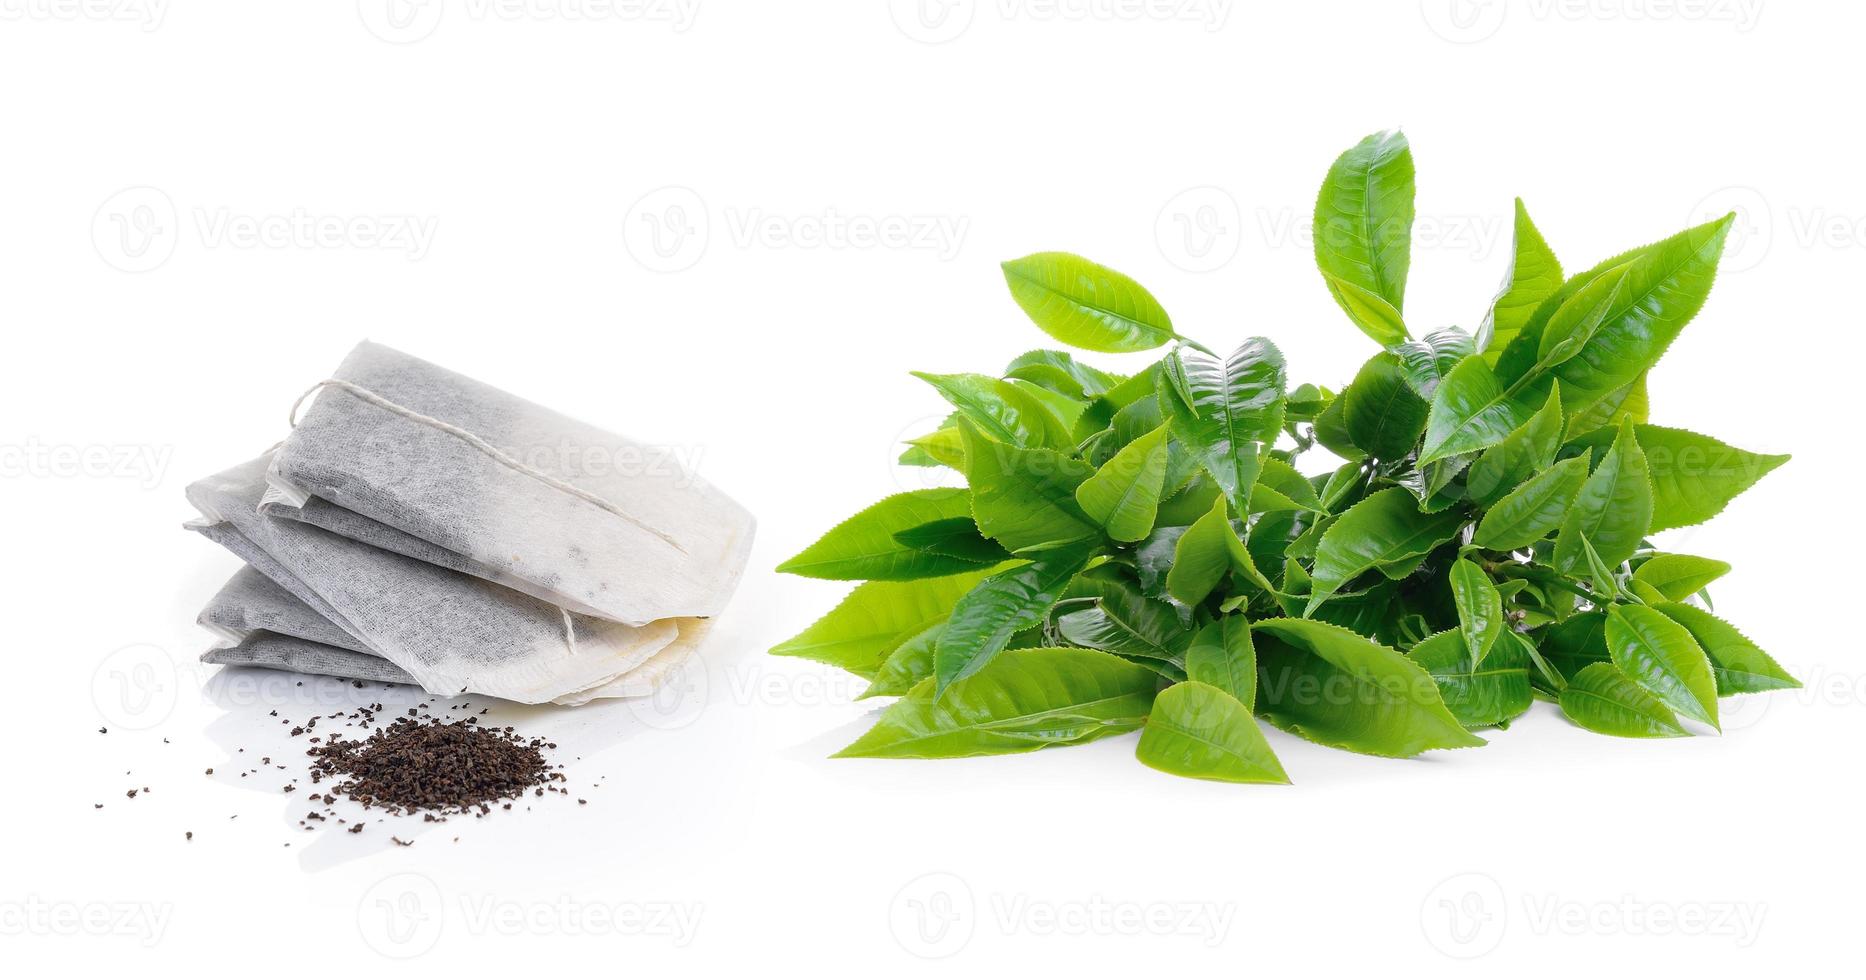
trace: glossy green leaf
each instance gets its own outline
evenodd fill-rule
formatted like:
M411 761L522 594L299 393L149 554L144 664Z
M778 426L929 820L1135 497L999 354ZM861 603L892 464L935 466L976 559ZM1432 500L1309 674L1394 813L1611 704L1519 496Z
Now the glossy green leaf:
M1603 432L1609 440L1624 420L1629 420L1636 424L1643 424L1648 420L1650 408L1646 374L1641 374L1634 382L1601 397L1590 404L1570 413L1564 439L1571 440L1589 433Z
M1551 371L1561 381L1565 402L1571 412L1629 384L1652 367L1702 306L1710 290L1733 215L1725 216L1624 256L1609 260L1590 277L1590 282L1630 259L1618 298L1605 313L1590 339L1579 351Z
M1042 553L1033 561L999 571L986 578L958 601L938 640L935 664L936 694L944 692L953 683L975 674L1006 647L1015 633L1041 624L1076 574L1085 568L1091 556L1088 548L1076 547Z
M1381 299L1396 312L1403 311L1414 214L1414 166L1406 136L1396 130L1373 134L1339 156L1331 166L1318 196L1313 223L1315 260L1323 275ZM1386 347L1387 340L1375 336Z
M1560 263L1528 216L1522 201L1519 197L1515 202L1514 229L1511 267L1501 289L1494 298L1477 335L1477 346L1494 366L1499 354L1520 331L1538 306L1557 291L1563 280Z
M1593 337L1604 320L1620 301L1628 271L1635 262L1630 262L1602 272L1568 296L1554 309L1541 333L1536 363L1546 369L1561 363L1580 352Z
M1076 488L1075 497L1083 512L1101 525L1112 540L1129 542L1143 539L1152 529L1161 495L1167 462L1167 428L1162 426L1124 447L1092 476Z
M1422 667L1399 652L1337 626L1310 620L1272 619L1254 623L1259 664L1258 709L1274 725L1322 744L1375 755L1408 758L1426 750L1480 746L1486 742L1465 730L1445 706L1435 681Z
M1392 348L1392 352L1399 360L1408 382L1416 394L1429 401L1442 380L1461 360L1474 354L1476 350L1473 339L1461 329L1448 327L1429 334L1421 340L1409 341Z
M1615 605L1607 610L1606 639L1613 665L1675 711L1713 727L1717 726L1717 689L1710 661L1689 630L1655 609L1638 605Z
M1647 459L1633 435L1631 423L1622 426L1619 436L1576 496L1557 534L1554 556L1557 570L1569 575L1587 569L1583 540L1590 544L1609 568L1617 568L1634 554L1651 527L1654 508L1652 485L1648 473Z
M1532 700L1528 656L1515 634L1503 636L1481 664L1474 662L1464 640L1458 632L1449 630L1432 635L1412 648L1407 655L1426 670L1436 684L1446 707L1463 727L1471 729L1504 725L1527 712Z
M1059 252L1043 252L1003 263L1003 272L1014 299L1037 326L1061 342L1086 350L1113 353L1153 349L1177 338L1167 314L1155 298L1130 277L1078 256Z
M839 667L871 680L887 656L907 638L946 618L958 600L995 569L988 568L951 576L907 582L870 582L856 587L841 603L797 636L771 649L771 655L802 657Z
M1449 575L1451 588L1459 619L1459 633L1466 645L1472 664L1482 666L1505 627L1502 597L1488 575L1476 564L1466 559L1460 559L1453 563Z
M1124 379L1080 362L1067 352L1051 350L1033 350L1013 359L1004 371L1005 378L1026 380L1071 398L1085 401L1106 394Z
M998 443L979 435L968 422L961 425L965 443L965 473L972 492L973 514L981 532L1015 553L1097 538L1102 534L1097 524L1084 513L1075 498L1075 489L1093 473L1086 464L1050 450L1024 450Z
M1249 496L1260 469L1260 445L1273 443L1282 429L1284 417L1285 368L1282 353L1266 340L1252 338L1222 361L1183 349L1164 361L1164 373L1171 382L1160 394L1170 418L1173 434L1223 489L1239 513L1245 513Z
M1574 616L1543 631L1540 642L1540 655L1564 677L1573 678L1590 663L1611 663L1605 635L1607 617L1605 611L1593 610Z
M1424 555L1458 534L1464 517L1455 512L1430 515L1420 513L1410 493L1395 486L1369 496L1341 515L1321 537L1315 554L1313 590L1305 614L1312 616L1321 603L1358 575L1377 567Z
M983 434L996 441L1019 448L1071 449L1074 445L1069 430L1043 402L1028 392L1006 381L978 374L958 374L942 375L913 371L914 376L930 384Z
M1137 758L1145 765L1175 775L1242 783L1285 783L1289 780L1248 708L1222 689L1192 680L1167 687L1155 700L1137 746Z
M1368 360L1338 400L1342 405L1342 421L1353 446L1381 460L1397 460L1409 454L1426 426L1429 407L1413 390L1397 357L1389 353L1382 353Z
M1243 614L1228 614L1220 617L1199 631L1186 651L1186 669L1189 679L1215 687L1232 696L1248 710L1254 710L1256 701L1257 665L1250 623Z
M1675 737L1689 734L1678 722L1672 711L1610 663L1592 663L1571 678L1558 699L1564 714L1581 727L1598 733L1624 737Z
M1491 505L1530 478L1552 466L1562 442L1565 416L1560 399L1559 385L1552 387L1541 409L1496 445L1482 452L1467 470L1465 483L1468 497L1482 506Z
M962 470L964 465L964 436L961 428L956 424L908 441L909 447L900 460L911 465L942 465Z
M1710 659L1719 696L1798 688L1802 685L1772 658L1731 625L1703 609L1681 603L1666 603L1656 607L1659 612L1687 630Z
M884 696L893 697L904 696L923 680L934 675L937 640L944 626L944 621L934 624L906 639L890 653L877 670L870 685L858 696L857 700Z
M1651 533L1702 523L1722 512L1729 502L1791 458L1787 455L1767 455L1748 452L1703 435L1685 430L1653 425L1636 425L1633 432L1647 462L1654 499ZM1614 436L1610 433L1596 433L1576 442L1596 449Z
M1554 465L1531 478L1491 507L1480 522L1472 543L1489 550L1513 551L1528 547L1559 528L1576 496L1588 479L1588 461L1583 457L1575 457Z
M952 686L943 697L934 698L934 680L924 680L910 694L887 709L871 730L838 753L838 757L895 758L947 758L1024 752L1057 745L1076 744L1141 728L1153 702L1159 681L1156 674L1120 658L1093 650L1039 648L1007 651L974 676Z
M930 554L973 564L995 564L1013 557L1000 544L984 537L971 515L968 507L967 512L960 516L934 520L896 532L893 537L900 545Z
M1394 347L1408 340L1409 333L1399 310L1383 297L1348 279L1324 272L1324 283L1331 295L1353 323L1365 334L1385 347Z
M1272 509L1295 509L1318 512L1323 508L1314 486L1291 465L1274 456L1264 456L1256 487L1253 492L1251 510L1255 514ZM1276 494L1277 507L1266 507L1259 497L1266 493Z
M1500 443L1525 423L1546 403L1547 385L1529 385L1514 391L1506 386L1482 357L1472 356L1458 363L1438 386L1431 403L1419 459L1422 464L1460 454L1485 450Z
M892 495L842 522L805 550L777 567L776 571L814 578L848 580L905 580L953 574L975 568L978 562L921 550L897 540L896 534L936 521L956 519L971 527L970 492L963 489L933 488Z
M1358 461L1368 454L1365 450L1356 445L1347 427L1346 406L1347 400L1345 392L1333 399L1316 418L1313 427L1314 437L1317 443L1345 460Z
M1683 554L1659 554L1643 562L1634 573L1633 581L1649 587L1666 600L1681 601L1699 592L1731 570L1730 564L1718 560Z

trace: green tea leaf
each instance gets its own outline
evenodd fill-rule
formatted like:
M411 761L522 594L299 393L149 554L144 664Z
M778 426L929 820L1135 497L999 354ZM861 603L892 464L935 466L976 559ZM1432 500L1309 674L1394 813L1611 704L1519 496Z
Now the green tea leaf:
M1013 566L988 576L958 601L943 629L935 653L936 696L956 682L974 674L1007 646L1014 634L1041 624L1076 574L1085 568L1092 554L1085 546L1047 552L1029 563Z
M1798 688L1802 685L1772 658L1731 625L1703 609L1681 603L1667 603L1656 607L1659 612L1690 632L1711 662L1719 696Z
M1465 730L1444 704L1436 683L1422 667L1397 651L1339 627L1309 620L1273 619L1255 623L1259 667L1258 708L1273 725L1322 744L1375 755L1407 758L1427 750L1480 746L1486 742Z
M1074 448L1069 430L1043 402L1028 392L1006 381L977 374L940 375L913 371L914 376L929 383L968 420L991 439L1011 446L1028 449L1041 448L1064 450Z
M1353 446L1381 460L1397 460L1409 454L1427 424L1429 405L1412 390L1397 357L1389 353L1382 353L1367 361L1338 400L1342 407L1342 421Z
M1414 213L1414 167L1406 137L1396 130L1373 134L1339 156L1330 169L1318 196L1313 223L1315 259L1324 276L1383 300L1396 313L1403 311ZM1343 303L1351 318L1356 314ZM1375 336L1386 347L1388 340ZM1376 332L1362 324L1372 336Z
M1685 430L1653 425L1635 425L1633 429L1638 444L1647 460L1654 499L1651 533L1702 523L1722 512L1729 502L1791 458L1787 455L1762 455L1741 450L1715 439ZM1575 442L1596 449L1613 437L1607 433L1596 433Z
M1633 581L1649 587L1666 600L1681 601L1699 592L1732 569L1726 562L1684 554L1658 554L1642 563L1633 575Z
M1129 542L1143 539L1152 529L1161 495L1167 464L1167 429L1162 425L1124 447L1106 464L1076 488L1075 497L1083 512L1101 525L1112 540Z
M1528 216L1522 201L1519 197L1515 202L1513 253L1511 267L1477 334L1477 346L1493 366L1502 351L1521 330L1536 308L1559 288L1563 279L1560 263Z
M857 700L886 696L904 696L923 680L934 675L937 640L944 627L944 621L934 624L905 640L890 653L876 672L871 684L858 696Z
M1175 775L1242 783L1288 783L1287 777L1250 711L1224 690L1202 683L1190 681L1173 685L1157 695L1136 749L1137 759L1147 766Z
M1106 353L1134 352L1156 348L1178 337L1166 313L1155 298L1130 277L1075 255L1058 252L1043 252L1006 262L1001 265L1013 298L1037 326L1056 339L1074 347Z
M1436 389L1430 408L1419 459L1421 464L1459 454L1487 449L1500 443L1529 420L1544 403L1548 393L1544 385L1530 385L1512 392L1481 356L1471 356L1459 362Z
M1459 632L1465 642L1472 664L1480 667L1505 628L1504 613L1501 595L1490 579L1478 565L1466 559L1459 559L1451 566L1450 584L1459 618Z
M1515 551L1536 543L1560 527L1573 501L1588 479L1588 461L1582 456L1560 462L1539 473L1508 494L1484 515L1473 538L1473 543L1488 550Z
M1088 401L1106 393L1125 379L1081 363L1067 352L1051 350L1033 350L1017 357L1006 368L1003 375L1008 379L1019 379L1031 382L1074 399Z
M946 618L960 598L996 569L987 568L957 575L906 582L870 582L856 587L841 603L800 634L771 649L771 655L802 657L839 667L871 680L889 653L909 637Z
M1552 465L1561 446L1564 426L1564 413L1560 399L1559 385L1551 387L1543 407L1496 445L1484 451L1470 466L1466 475L1466 490L1469 497L1483 507L1493 504L1525 481Z
M961 426L965 449L965 473L972 492L973 515L981 531L1014 553L1099 538L1101 528L1083 512L1075 497L1075 490L1092 472L1086 464L1050 450L1020 450L985 438L968 421Z
M1630 262L1604 271L1579 288L1556 307L1542 330L1536 362L1546 369L1578 354L1593 337L1605 318L1619 302L1626 279L1626 272L1634 263Z
M1240 613L1220 617L1200 631L1186 651L1186 671L1190 680L1210 685L1232 696L1248 710L1254 710L1256 700L1257 664L1249 620Z
M1481 666L1473 662L1465 641L1458 632L1449 630L1429 636L1406 654L1430 674L1447 708L1462 726L1471 729L1504 725L1525 713L1531 705L1532 694L1528 671L1529 659L1516 634L1503 635Z
M1572 575L1588 568L1583 541L1592 544L1607 567L1616 568L1633 556L1652 524L1654 501L1646 456L1635 439L1631 423L1625 423L1613 445L1576 496L1558 532L1554 554L1556 570Z
M1196 522L1178 539L1173 562L1165 580L1167 591L1177 600L1188 605L1197 605L1217 586L1224 575L1234 567L1254 573L1256 569L1231 522L1228 501L1219 496L1210 511ZM1254 575L1266 591L1273 591L1267 582Z
M1400 311L1380 295L1350 280L1323 271L1324 283L1332 296L1354 324L1364 333L1384 347L1394 347L1405 342L1409 334Z
M1266 340L1254 339L1246 342L1221 362L1183 349L1167 359L1163 371L1172 382L1159 395L1170 418L1174 437L1183 444L1228 495L1239 514L1247 511L1249 495L1261 468L1259 445L1273 443L1283 427L1285 371L1282 353Z
M970 493L964 489L933 488L892 495L839 524L811 546L777 567L776 571L821 579L860 580L905 580L953 574L975 568L979 562L921 550L897 540L897 533L937 521L956 519L972 527Z
M948 758L1023 752L1056 745L1076 744L1141 728L1154 700L1158 682L1157 674L1111 655L1092 650L1039 648L1007 651L974 676L952 686L943 697L935 698L933 680L922 681L909 695L888 708L870 731L838 753L837 757L894 758Z
M1561 692L1559 701L1563 712L1580 727L1603 734L1625 737L1675 737L1689 734L1677 721L1672 711L1611 664L1595 663L1582 668Z
M1410 494L1402 488L1395 487L1374 493L1345 512L1322 535L1316 550L1313 572L1314 585L1305 615L1313 615L1321 603L1358 575L1372 569L1430 553L1435 548L1457 535L1463 523L1463 515L1453 512L1430 515L1420 513Z
M1012 558L1011 554L996 542L984 537L970 513L969 508L964 515L930 521L895 533L893 537L900 545L930 554L973 564L995 564Z
M1656 609L1635 605L1615 605L1607 610L1606 641L1615 666L1667 705L1685 716L1717 727L1717 688L1708 657L1689 631Z
M1427 335L1423 340L1405 342L1393 348L1392 352L1399 360L1409 385L1423 399L1430 400L1441 381L1461 360L1474 354L1476 349L1472 337L1456 327L1448 327Z
M1320 513L1323 508L1314 486L1291 465L1274 456L1264 456L1256 487L1252 495L1251 511L1257 513L1275 509L1296 509ZM1267 507L1261 497L1269 493L1276 494L1277 507Z

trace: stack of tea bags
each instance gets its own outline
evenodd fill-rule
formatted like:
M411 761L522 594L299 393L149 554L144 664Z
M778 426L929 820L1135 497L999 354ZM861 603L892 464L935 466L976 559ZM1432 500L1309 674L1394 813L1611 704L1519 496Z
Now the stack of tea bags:
M437 696L477 693L528 703L578 704L596 698L650 695L695 649L737 585L753 539L754 520L743 508L687 471L668 453L655 451L387 347L364 342L315 391L288 438L271 452L189 485L186 495L201 517L188 525L249 563L209 603L199 620L226 644L203 655L209 663L264 666L351 678L416 683Z

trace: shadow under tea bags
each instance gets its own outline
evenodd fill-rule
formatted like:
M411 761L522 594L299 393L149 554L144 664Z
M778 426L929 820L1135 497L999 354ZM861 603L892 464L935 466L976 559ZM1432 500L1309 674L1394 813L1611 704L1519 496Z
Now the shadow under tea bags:
M745 509L685 469L672 455L586 424L385 346L364 342L349 354L330 381L324 383L272 460L265 511L383 549L496 582L574 612L635 625L678 617L710 617L719 614L739 581L752 541L755 522Z

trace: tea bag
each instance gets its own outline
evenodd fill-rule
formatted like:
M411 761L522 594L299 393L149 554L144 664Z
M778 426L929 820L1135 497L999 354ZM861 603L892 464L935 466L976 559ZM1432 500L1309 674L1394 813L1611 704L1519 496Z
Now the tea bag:
M670 618L711 617L720 613L742 574L755 523L746 510L686 470L673 457L384 346L364 342L349 355L312 402L270 463L265 511L394 553L496 582L570 611L639 626Z
M254 634L263 631L363 654L369 654L367 646L250 565L244 567L227 581L200 613L197 622L223 640L222 646L229 647L241 644Z
M476 692L522 702L580 703L608 691L638 691L650 676L666 676L669 663L689 655L697 639L679 643L684 626L695 639L701 631L690 621L664 618L639 627L583 616L491 582L348 539L312 525L260 515L269 455L189 485L186 495L203 517L190 526L233 552L375 654L392 662L428 691L443 695ZM630 683L625 676L667 650L649 675Z
M256 667L356 680L406 684L417 684L413 677L386 659L301 638L256 630L231 647L219 647L202 654L202 662L218 665Z

